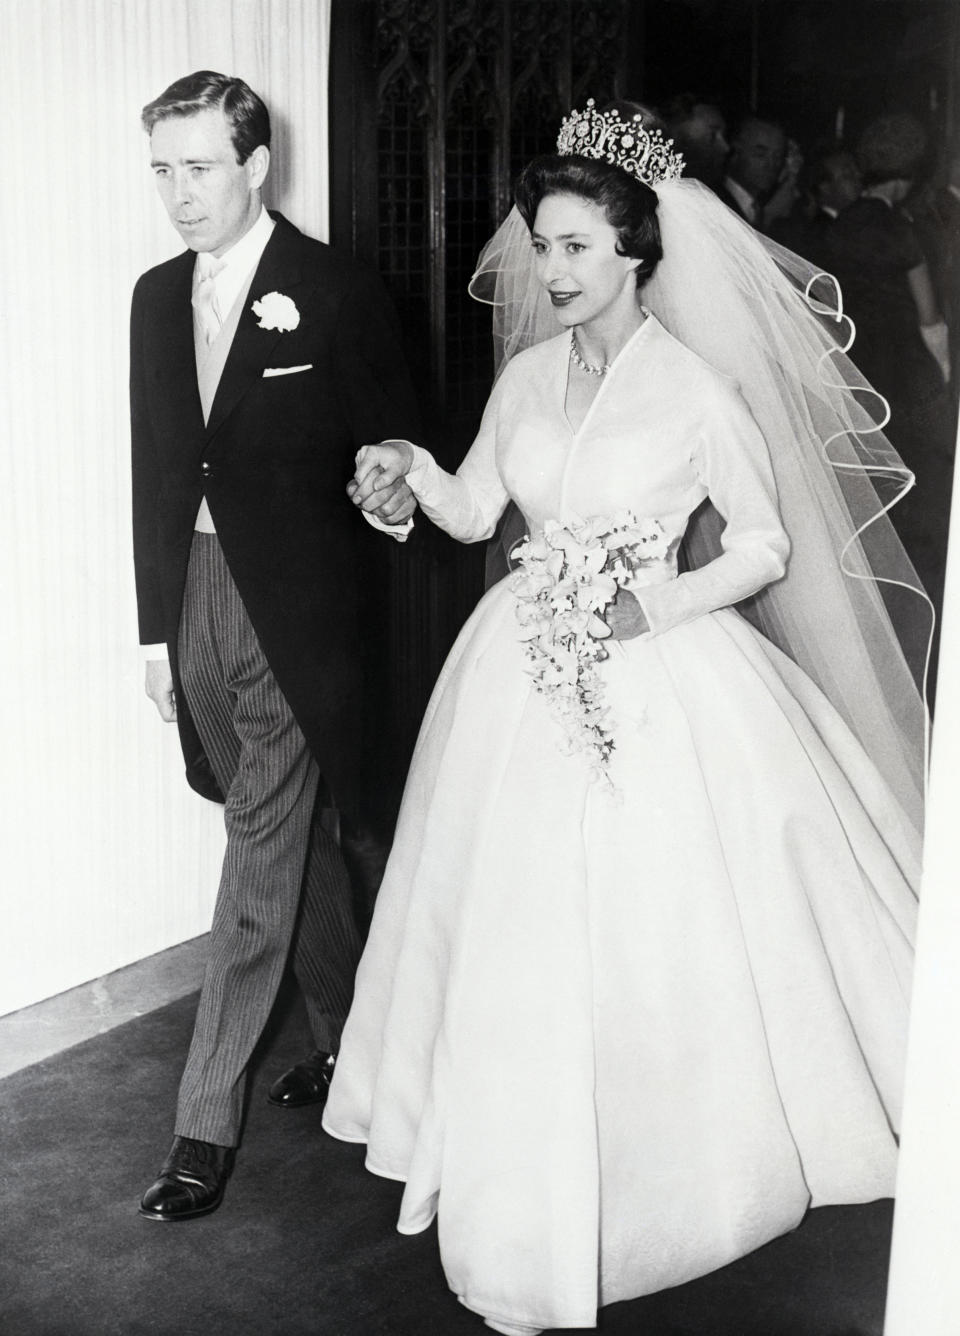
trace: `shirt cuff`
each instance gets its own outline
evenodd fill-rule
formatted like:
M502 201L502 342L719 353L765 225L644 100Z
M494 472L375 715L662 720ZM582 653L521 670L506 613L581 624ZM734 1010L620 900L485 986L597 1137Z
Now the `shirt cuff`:
M371 513L361 510L364 519L375 529L392 537L397 541L404 542L414 528L414 522L412 517L402 523L392 525L384 522ZM419 447L404 438L389 438L380 443L386 445L397 445L404 444L410 446L414 454L415 468ZM420 450L421 454L426 453Z
M162 660L168 660L169 656L168 649L165 642L154 644L143 644L139 646L140 656L142 662Z
M413 530L414 524L412 517L402 523L392 525L386 523L371 513L361 510L364 519L375 529L388 535L403 543Z

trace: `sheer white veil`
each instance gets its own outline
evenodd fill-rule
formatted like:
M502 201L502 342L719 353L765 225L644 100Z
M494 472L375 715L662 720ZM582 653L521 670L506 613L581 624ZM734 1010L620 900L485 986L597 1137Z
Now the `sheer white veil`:
M766 439L773 464L782 516L793 547L786 577L739 607L770 640L791 657L821 688L851 728L899 800L912 825L921 829L926 765L927 717L923 694L934 613L887 514L913 484L913 476L882 432L888 409L846 355L854 336L835 280L753 230L699 181L671 180L655 186L664 257L642 292L642 302L679 341L737 382ZM562 329L536 277L528 229L515 207L481 254L469 291L492 306L497 371L514 354ZM719 554L723 521L708 505L692 520L685 542L688 565L699 566Z

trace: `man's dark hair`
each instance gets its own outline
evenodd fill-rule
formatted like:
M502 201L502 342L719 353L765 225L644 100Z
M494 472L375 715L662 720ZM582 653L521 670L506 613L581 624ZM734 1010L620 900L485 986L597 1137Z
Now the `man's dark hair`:
M238 161L242 166L256 148L262 145L269 148L271 135L269 113L261 98L241 79L203 70L178 79L142 109L141 118L142 127L149 134L158 122L173 117L188 117L209 109L221 109L230 127L231 139Z
M757 127L776 130L786 141L786 132L782 123L775 118L760 114L748 113L740 118L729 141L733 147L748 130Z
M691 119L696 113L698 108L709 107L723 114L718 100L711 96L702 96L694 92L684 91L672 95L660 108L661 115L668 128Z
M650 278L663 255L656 213L658 200L654 190L626 171L607 162L574 155L545 155L535 159L524 168L517 185L515 197L518 209L531 232L540 202L547 196L563 194L578 196L600 207L609 223L617 232L617 250L619 254L642 261L636 271L638 287Z

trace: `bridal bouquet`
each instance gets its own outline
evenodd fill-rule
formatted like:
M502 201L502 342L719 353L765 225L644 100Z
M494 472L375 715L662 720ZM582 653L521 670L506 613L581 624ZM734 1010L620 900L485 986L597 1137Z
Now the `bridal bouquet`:
M519 567L510 578L510 586L517 599L516 611L530 674L566 733L570 751L584 753L594 770L604 778L615 743L603 698L603 683L596 666L609 654L601 642L611 633L601 616L623 585L644 565L666 558L670 544L658 520L640 519L627 512L611 520L599 517L562 524L548 520L541 534L523 539L511 552Z

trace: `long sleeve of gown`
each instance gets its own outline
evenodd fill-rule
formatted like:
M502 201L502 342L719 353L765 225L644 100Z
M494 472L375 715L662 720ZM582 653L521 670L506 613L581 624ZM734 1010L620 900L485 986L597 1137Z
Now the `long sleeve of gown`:
M693 448L693 463L698 478L725 523L721 540L722 554L701 568L681 574L674 581L634 590L654 635L723 607L733 605L784 575L791 546L780 517L773 473L765 439L733 383L717 381L711 390L711 402L705 404L704 427Z
M490 538L509 499L496 465L496 424L501 395L499 384L494 390L485 409L478 435L455 475L444 471L425 448L414 446L414 464L406 479L424 514L432 521L459 541L474 542Z

